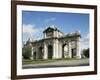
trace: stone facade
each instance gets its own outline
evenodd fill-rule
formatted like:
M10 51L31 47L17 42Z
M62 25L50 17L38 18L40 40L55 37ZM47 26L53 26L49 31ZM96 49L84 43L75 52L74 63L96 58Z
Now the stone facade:
M81 35L80 37L80 32L76 31L75 33L66 34L66 35L58 29L55 27L49 27L43 31L43 39L39 40L33 41L28 40L25 46L30 45L32 48L32 55L31 59L35 60L36 59L53 59L68 58L81 58L81 54L80 51L81 53L80 46L80 41Z

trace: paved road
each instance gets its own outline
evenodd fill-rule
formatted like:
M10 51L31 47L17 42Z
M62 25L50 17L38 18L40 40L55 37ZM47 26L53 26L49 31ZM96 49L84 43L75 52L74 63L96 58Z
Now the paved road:
M54 62L48 63L44 63L36 64L32 64L22 65L22 67L26 69L27 68L40 68L53 67L68 67L81 66L85 66L89 65L89 59L84 59L80 60L59 60Z

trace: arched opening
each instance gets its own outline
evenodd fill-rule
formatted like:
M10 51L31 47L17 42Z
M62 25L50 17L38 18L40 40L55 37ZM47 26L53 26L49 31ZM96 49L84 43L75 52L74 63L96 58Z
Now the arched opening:
M53 53L53 49L52 45L48 45L48 59L52 59Z
M70 57L75 58L76 58L76 52L77 54L76 49L76 45L77 47L76 41L71 41L71 50L72 56Z
M66 44L65 43L62 47L62 58L66 58L68 55L68 45Z
M43 59L43 47L39 47L39 51L38 55L39 59Z
M35 61L36 59L36 52L34 52L33 57Z

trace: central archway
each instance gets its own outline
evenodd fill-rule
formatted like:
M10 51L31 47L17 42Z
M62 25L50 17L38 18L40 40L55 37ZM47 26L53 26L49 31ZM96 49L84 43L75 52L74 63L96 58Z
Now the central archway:
M52 45L48 45L48 59L52 59L53 53L53 49Z

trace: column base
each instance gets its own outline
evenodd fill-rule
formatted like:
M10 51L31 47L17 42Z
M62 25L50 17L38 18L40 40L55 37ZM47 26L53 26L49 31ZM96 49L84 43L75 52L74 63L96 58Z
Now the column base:
M34 60L33 57L30 57L31 60Z
M77 59L81 59L81 56L76 56Z
M43 58L44 60L49 58L46 57Z
M71 56L67 56L69 57L65 57L68 58L73 58Z

